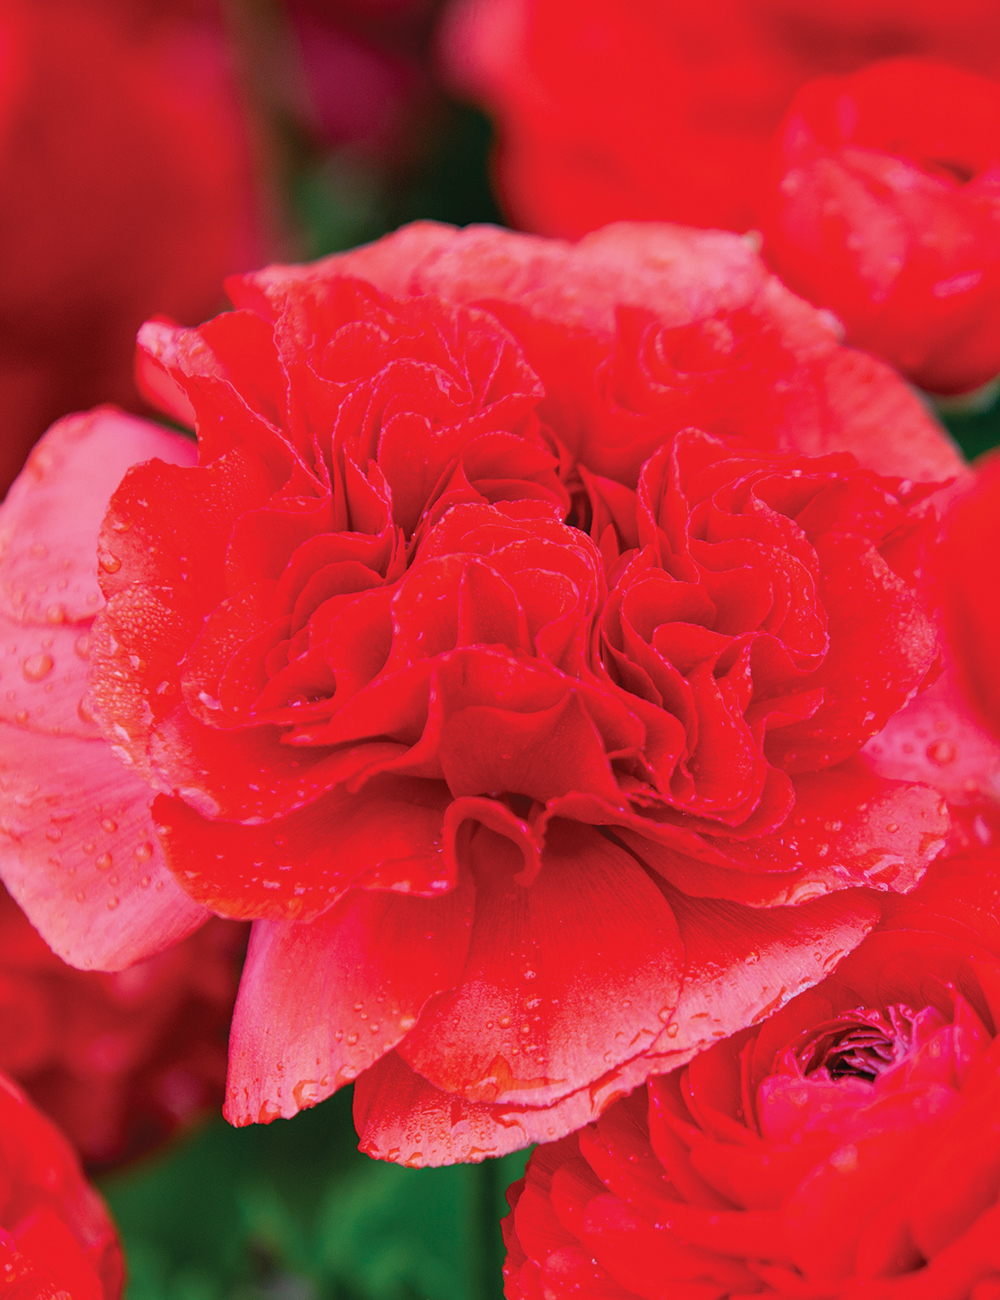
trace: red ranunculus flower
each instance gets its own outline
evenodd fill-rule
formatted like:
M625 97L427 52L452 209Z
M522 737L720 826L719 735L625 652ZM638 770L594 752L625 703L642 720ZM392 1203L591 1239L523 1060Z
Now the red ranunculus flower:
M614 1300L686 1297L696 1300L752 1295L963 1300L994 1295L1000 1266L1000 1037L1000 937L996 917L1000 856L995 849L952 859L906 901L887 901L883 925L818 986L798 996L761 1026L712 1047L683 1070L654 1079L579 1133L534 1152L524 1181L511 1189L512 1214L504 1221L509 1253L505 1273L508 1300L551 1300L569 1295Z
M517 225L546 234L575 237L617 219L673 220L743 231L757 224L757 202L773 134L799 86L816 76L851 72L876 59L899 55L938 58L989 76L1000 76L1000 15L992 0L850 0L699 0L623 0L612 6L601 0L455 0L445 29L442 54L452 85L486 107L499 127L498 186L502 203Z
M172 949L118 973L79 972L55 956L0 886L0 1064L62 1128L89 1165L107 1165L135 1157L223 1101L227 1034L236 993L241 926L215 919Z
M111 747L5 729L11 844L0 860L8 886L48 940L75 962L120 963L162 946L211 912L255 921L234 1022L227 1114L238 1123L292 1114L358 1076L357 1113L365 1150L418 1164L477 1158L572 1130L629 1087L780 1004L856 944L873 918L866 886L907 891L942 847L950 819L938 789L888 777L857 752L920 690L939 653L922 592L930 472L961 467L950 446L885 369L851 368L822 319L765 274L741 240L662 228L612 230L576 248L498 231L416 227L361 252L303 268L273 268L230 284L236 310L191 331L153 323L143 333L147 370L198 426L199 464L136 464L112 496L97 551L105 607L93 627L89 702ZM94 504L111 468L90 467L112 421L121 446L166 437L102 414L52 431L4 509L8 540L0 582L10 619L40 620L76 538L95 537ZM69 803L83 749L129 765L119 778L144 835L149 804L173 882L151 890L126 850L113 882L101 872L97 837L53 863L43 837L53 804ZM704 394L742 368L755 391L788 384L802 417L767 429L731 395L714 408ZM867 392L905 414L894 436L866 444L856 412ZM78 455L95 485L84 511L65 470ZM53 681L53 699L79 699L83 661ZM74 608L87 617L101 596L74 571ZM608 398L607 367L643 378L622 398ZM97 762L79 824L111 777ZM857 447L890 473L877 473L837 446ZM600 431L609 409L623 435L615 446Z
M0 172L4 179L0 210L0 402L4 411L0 491L6 491L31 445L56 417L106 399L138 405L131 369L134 334L143 320L157 311L196 321L217 307L222 276L255 264L264 250L250 135L217 0L5 0L0 13Z
M10 1300L119 1300L124 1278L124 1266L115 1231L102 1200L84 1178L75 1154L55 1126L37 1111L12 1082L0 1074L0 1298Z
M777 135L773 184L761 205L766 260L792 288L817 304L834 310L847 327L849 340L886 358L925 389L949 393L978 388L1000 370L1000 84L958 69L921 60L901 59L878 63L850 76L818 79L799 90Z

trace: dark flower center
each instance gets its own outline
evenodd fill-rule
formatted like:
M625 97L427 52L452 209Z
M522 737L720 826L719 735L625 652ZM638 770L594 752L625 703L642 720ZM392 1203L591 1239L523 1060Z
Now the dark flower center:
M890 1007L887 1015L861 1010L849 1013L810 1036L796 1054L802 1072L807 1077L823 1076L834 1082L850 1077L874 1082L878 1076L895 1065L911 1049L912 1013L905 1007Z

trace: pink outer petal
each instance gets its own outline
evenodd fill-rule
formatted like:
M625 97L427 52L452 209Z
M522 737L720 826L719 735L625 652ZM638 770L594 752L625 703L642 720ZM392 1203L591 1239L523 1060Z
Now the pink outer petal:
M150 790L120 765L105 741L38 734L0 722L0 877L47 943L70 964L86 969L118 970L169 947L202 924L210 914L180 891L164 862L149 815Z
M798 993L816 983L864 938L879 916L872 898L855 892L821 898L797 907L758 912L733 904L686 899L671 892L671 900L688 953L688 974L676 1011L648 1052L546 1108L478 1104L438 1090L408 1067L397 1053L388 1054L358 1080L355 1090L355 1119L362 1151L379 1158L417 1165L439 1165L503 1155L532 1143L553 1141L592 1121L615 1100L653 1076L679 1067L713 1042L765 1017Z
M668 325L686 324L694 317L735 309L757 300L795 332L804 352L832 345L836 336L829 318L789 292L767 268L748 242L728 232L696 229L663 222L617 222L574 243L479 225L457 228L421 221L367 246L337 254L305 268L274 266L246 277L245 283L270 290L291 278L311 278L334 273L357 276L392 294L436 293L452 301L467 303L497 298L520 304L555 322L587 328L610 340L614 332L616 306L623 303L651 309ZM234 301L243 302L246 289L231 280Z
M982 726L977 714L963 696L950 670L895 715L881 732L870 740L861 752L861 758L876 774L897 780L918 781L935 787L955 807L989 804L1000 807L1000 741Z
M89 647L89 631L81 624L54 624L46 625L15 623L0 612L0 720L33 730L55 735L70 735L82 738L99 738L100 731L91 715L86 701Z
M474 891L468 881L440 899L424 899L383 891L353 890L324 916L310 923L260 921L254 925L232 1026L226 1116L235 1126L289 1117L331 1095L393 1048L414 1025L428 998L457 982L468 951Z
M156 425L127 416L111 407L100 407L87 414L67 417L52 427L34 449L17 481L12 485L0 512L0 611L16 621L44 624L90 620L103 602L97 582L96 547L100 526L112 493L130 465L155 457L182 464L194 464L197 450L192 442Z

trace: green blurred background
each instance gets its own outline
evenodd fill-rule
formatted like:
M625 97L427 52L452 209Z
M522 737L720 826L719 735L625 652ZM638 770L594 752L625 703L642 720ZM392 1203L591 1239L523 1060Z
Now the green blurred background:
M372 1161L358 1152L351 1116L351 1089L291 1120L236 1131L218 1118L150 1160L100 1182L123 1235L131 1278L129 1300L462 1300L491 1300L502 1295L500 1217L506 1212L505 1189L523 1170L526 1152L477 1165L420 1171Z

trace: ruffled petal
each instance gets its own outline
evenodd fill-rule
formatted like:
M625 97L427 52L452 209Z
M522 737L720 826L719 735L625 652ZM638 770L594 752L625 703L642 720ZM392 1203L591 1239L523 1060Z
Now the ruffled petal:
M678 888L695 897L727 898L757 908L796 904L824 893L862 885L884 891L908 892L919 882L928 866L944 850L951 821L941 794L930 786L888 780L867 770L859 760L822 773L800 775L795 782L795 807L789 819L777 830L748 841L712 839L711 849L696 857L655 842L634 830L635 824L616 833L634 852Z

